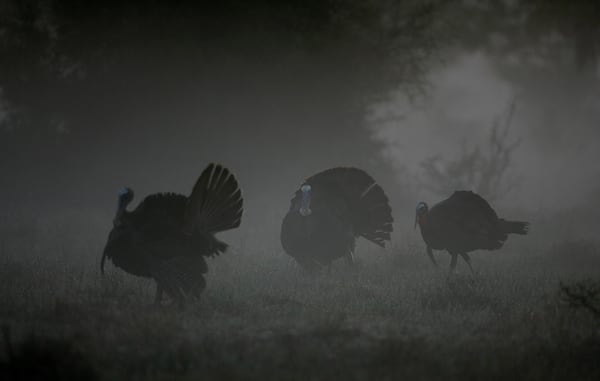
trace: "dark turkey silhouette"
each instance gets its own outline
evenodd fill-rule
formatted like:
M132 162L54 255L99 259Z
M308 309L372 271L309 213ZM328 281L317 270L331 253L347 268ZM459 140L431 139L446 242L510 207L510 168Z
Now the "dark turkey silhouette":
M128 212L126 208L133 198L133 191L127 187L119 193L117 213L101 261L101 270L104 275L104 263L106 258L112 260L113 264L131 274L139 276L153 278L157 283L155 302L159 304L164 290L180 304L189 296L198 296L205 286L204 274L208 271L205 258L220 254L226 250L227 245L214 237L215 233L238 227L241 222L243 199L236 179L228 170L219 165L210 164L202 173L193 188L189 197L172 193L165 193L149 195L140 203L134 211Z
M447 250L452 257L450 267L452 272L455 268L458 254L462 257L473 271L468 253L476 249L493 250L501 248L507 239L509 234L517 234L524 235L528 233L529 222L509 221L499 218L487 201L480 196L470 191L456 191L447 199L440 202L429 209L425 202L419 202L416 209L415 229L418 223L423 238L427 246L427 253L432 262L437 265L433 255L433 250Z
M356 237L361 236L384 248L386 240L390 240L393 220L388 200L382 188L365 171L355 168L338 167L326 170L308 178L296 192L287 215L283 219L280 236L283 248L291 256L304 268L308 270L317 269L325 265L330 266L332 261L339 258L346 258L349 263L353 263L353 255Z

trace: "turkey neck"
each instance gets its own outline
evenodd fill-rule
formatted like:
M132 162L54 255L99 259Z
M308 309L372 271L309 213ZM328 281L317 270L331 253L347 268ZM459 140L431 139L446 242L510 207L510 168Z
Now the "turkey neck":
M418 223L420 228L422 229L427 227L427 214L425 214L423 215L418 217Z
M117 210L115 217L114 222L119 222L122 218L126 211L127 203L127 199L126 201L124 197L119 197L118 201Z

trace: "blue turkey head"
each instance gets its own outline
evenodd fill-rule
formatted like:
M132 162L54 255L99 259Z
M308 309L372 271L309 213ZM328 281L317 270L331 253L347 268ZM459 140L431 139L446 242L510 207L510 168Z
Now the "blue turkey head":
M113 221L113 225L116 226L120 224L123 216L129 203L134 199L134 192L130 188L126 187L119 191L118 196L118 203L117 212L115 217Z
M416 211L415 223L414 226L416 230L417 223L418 224L421 220L421 218L425 216L428 212L428 207L427 203L421 201L417 204Z
M311 198L312 187L308 184L304 184L300 189L302 193L302 197L301 204L299 211L300 215L304 217L308 216L312 214L312 212L310 208Z

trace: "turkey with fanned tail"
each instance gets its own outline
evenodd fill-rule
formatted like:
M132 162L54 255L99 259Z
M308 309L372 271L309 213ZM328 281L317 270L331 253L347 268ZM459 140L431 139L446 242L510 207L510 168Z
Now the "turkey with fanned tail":
M326 266L330 267L332 261L344 257L352 264L356 238L360 236L382 247L389 241L393 228L393 220L387 196L374 179L363 170L349 167L337 167L318 173L307 179L295 193L289 210L282 222L280 239L285 252L291 256L305 269L314 270Z
M119 193L117 212L101 260L101 270L104 274L105 259L109 259L116 266L131 274L154 279L157 284L155 302L160 303L163 291L170 295L177 303L183 304L188 297L197 297L205 287L204 275L207 271L206 257L212 257L225 251L228 245L215 238L214 234L240 226L243 209L243 201L238 182L228 169L211 163L202 173L193 188L189 197L172 193L160 193L147 196L133 211L127 211L127 206L133 199L133 191L127 187Z

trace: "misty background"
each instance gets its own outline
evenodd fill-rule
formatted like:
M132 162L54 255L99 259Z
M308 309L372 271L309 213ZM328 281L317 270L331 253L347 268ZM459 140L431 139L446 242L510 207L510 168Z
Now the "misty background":
M279 227L294 191L307 176L333 166L355 166L367 170L383 187L392 203L397 241L421 239L412 228L415 204L422 199L432 204L450 195L456 189L473 189L492 200L500 215L533 221L533 234L548 225L566 235L596 237L600 200L600 64L600 5L590 1L357 1L231 1L197 4L152 1L143 7L107 1L1 1L0 9L0 218L5 233L17 237L21 226L35 226L37 235L66 235L72 244L100 251L115 211L118 189L127 185L136 192L135 205L150 193L171 191L186 194L209 161L223 163L238 177L244 192L244 215L241 228L225 235L235 250L280 252Z

